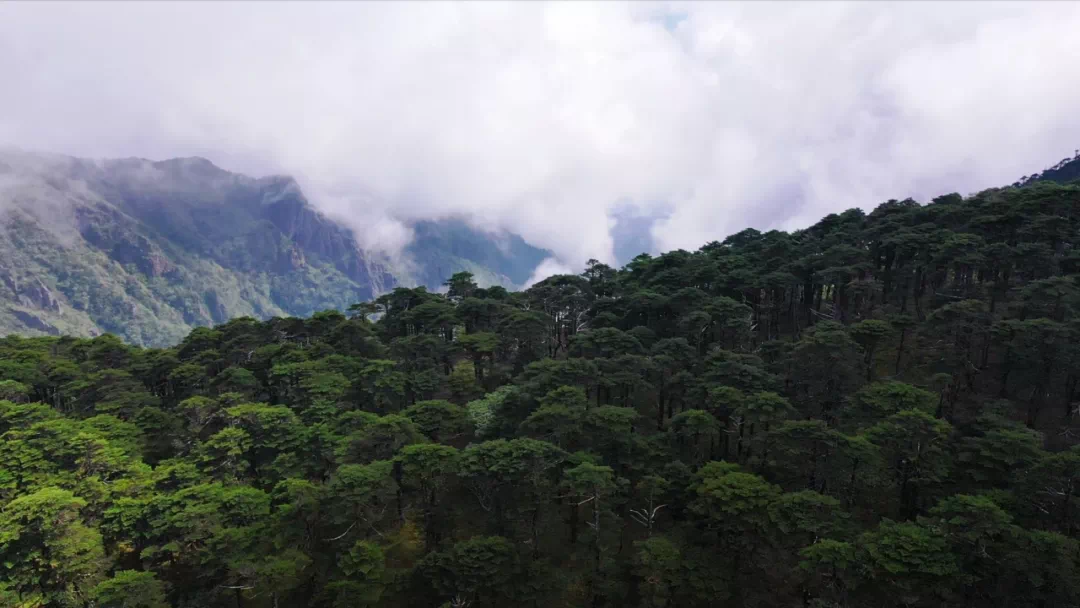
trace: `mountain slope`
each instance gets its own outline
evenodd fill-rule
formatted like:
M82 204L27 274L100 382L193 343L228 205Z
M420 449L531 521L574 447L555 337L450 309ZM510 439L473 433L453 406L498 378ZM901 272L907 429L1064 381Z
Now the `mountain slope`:
M304 316L321 309L346 307L402 284L438 286L455 271L470 270L484 283L520 284L521 269L545 253L522 243L499 257L494 239L459 222L426 223L418 228L418 239L410 248L411 263L397 264L359 249L351 231L312 208L293 179L279 176L257 179L228 172L199 157L156 162L138 159L98 161L6 151L0 155L0 333L93 335L110 331L134 343L154 345L174 342L195 326L216 324L237 316Z
M407 274L415 285L439 285L455 272L464 271L472 272L481 286L499 284L509 288L523 285L530 277L537 266L552 253L528 245L520 236L512 234L502 235L483 235L463 221L451 219L437 222L429 221L418 222L413 226L415 238L406 250L414 265L413 272Z
M1075 181L1080 180L1080 150L1077 150L1074 157L1063 159L1053 166L1039 173L1023 177L1014 184L1016 186L1029 185L1036 182L1043 181L1048 181L1065 184Z

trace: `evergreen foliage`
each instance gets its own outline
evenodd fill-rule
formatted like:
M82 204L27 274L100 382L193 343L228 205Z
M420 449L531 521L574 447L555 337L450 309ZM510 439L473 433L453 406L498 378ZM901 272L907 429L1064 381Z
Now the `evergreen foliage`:
M889 200L869 214L848 210L795 233L744 231L695 251L640 256L618 271L594 261L581 276L553 276L522 292L480 287L466 272L452 275L445 295L403 287L349 310L259 321L249 316L193 331L169 349L132 347L113 337L7 337L0 345L0 606L242 608L379 606L904 607L1069 607L1080 601L1080 186L1037 181L1027 186L940 197L928 205Z

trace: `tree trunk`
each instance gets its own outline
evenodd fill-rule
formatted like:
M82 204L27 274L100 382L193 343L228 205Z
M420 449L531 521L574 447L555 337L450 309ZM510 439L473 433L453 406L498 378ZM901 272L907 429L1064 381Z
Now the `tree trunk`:
M900 367L902 359L907 331L907 327L901 328L900 336L894 368L894 374L899 375L900 371Z

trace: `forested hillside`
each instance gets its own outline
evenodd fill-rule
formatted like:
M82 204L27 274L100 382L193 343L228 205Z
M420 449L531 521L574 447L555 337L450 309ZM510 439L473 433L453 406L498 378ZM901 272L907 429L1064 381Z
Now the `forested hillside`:
M295 180L280 175L257 179L223 170L203 158L180 158L157 162L134 158L99 161L0 149L0 334L97 336L109 331L136 345L171 346L197 326L215 325L245 314L261 319L290 315L307 316L322 309L341 309L401 285L438 287L455 272L472 271L481 285L521 286L548 252L530 246L515 235L493 235L474 229L459 218L415 223L416 239L396 259L361 249L351 229L312 207Z
M113 336L5 338L0 351L0 605L84 607L618 607L1073 607L1080 600L1080 186L1041 181L1028 186L941 197L926 205L891 200L868 214L852 209L794 233L745 231L693 251L638 257L621 270L593 262L581 276L554 276L521 293L477 286L467 274L455 274L445 295L404 287L348 310L264 321L242 318L194 331L171 349L132 348Z

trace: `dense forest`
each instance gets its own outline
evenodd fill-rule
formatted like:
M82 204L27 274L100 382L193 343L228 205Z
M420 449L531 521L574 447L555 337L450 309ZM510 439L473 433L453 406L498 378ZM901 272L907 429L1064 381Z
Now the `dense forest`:
M478 287L467 272L453 275L444 294L404 287L348 310L264 321L246 317L194 331L173 348L130 347L114 336L4 338L0 348L0 605L27 607L583 607L1070 607L1080 601L1080 186L1035 182L963 196L885 202L870 213L850 209L795 233L747 230L694 251L639 256L620 270L592 261L582 275L553 276L522 292Z

